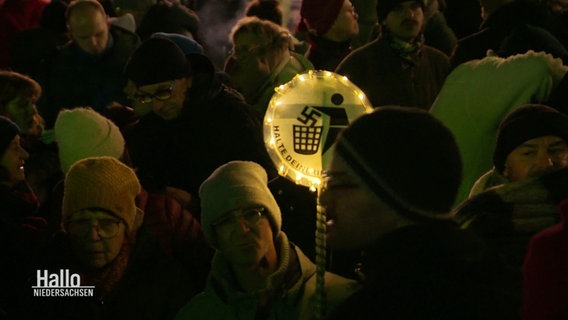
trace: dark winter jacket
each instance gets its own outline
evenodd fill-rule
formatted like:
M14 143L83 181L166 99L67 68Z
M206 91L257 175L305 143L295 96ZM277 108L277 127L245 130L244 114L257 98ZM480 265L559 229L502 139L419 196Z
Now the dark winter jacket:
M55 319L59 320L72 319L82 320L97 319L105 320L118 319L171 319L180 307L196 293L187 275L174 260L164 255L158 243L151 235L141 228L131 253L128 265L123 275L110 292L103 295L99 287L95 286L93 297L33 297L31 287L37 284L35 271L30 281L29 290L25 296L27 301L22 311L20 319ZM63 269L69 269L71 273L78 273L82 279L81 285L86 286L83 270L77 266L72 257L68 240L64 234L59 234L45 252L45 258L38 266L37 270L47 270L51 273L58 273Z
M362 264L362 271L365 277L363 281L364 287L340 306L330 319L437 319L515 319L515 307L509 295L496 280L500 275L498 264L484 251L482 243L475 237L459 229L451 222L437 222L407 226L384 236L365 252Z
M454 53L451 58L451 66L454 68L464 62L476 59L481 59L487 56L487 51L491 49L496 53L500 50L505 39L519 28L524 28L524 24L543 28L550 33L550 36L560 36L560 29L554 26L553 20L541 6L530 4L526 1L518 0L505 5L501 7L491 14L482 24L479 32L473 34L459 40ZM525 43L523 45L536 51L540 51L544 48L548 47L548 37L543 38L536 34L530 36L530 38L524 39ZM559 38L560 42L566 42L561 38Z
M28 185L21 186L25 190L12 189L0 184L0 250L2 254L0 258L0 310L5 311L10 318L17 308L19 301L18 290L25 284L25 280L32 268L33 260L43 247L47 238L47 221L35 215L38 209L37 200L33 194L24 188Z
M484 238L487 242L500 256L507 265L519 272L523 262L529 240L536 233L557 223L560 217L555 209L561 200L568 197L568 168L566 168L544 174L541 176L499 186L492 188L469 199L456 209L456 219L463 228L469 229Z
M139 39L136 34L116 26L110 26L108 49L101 56L93 57L83 51L72 41L61 48L55 55L47 57L42 63L37 79L42 87L42 96L38 102L39 111L46 121L47 128L52 128L59 111L64 108L71 108L79 106L90 106L99 111L104 110L113 100L124 104L127 100L123 91L128 78L123 74L124 65L139 43Z
M342 60L351 52L351 41L340 42L332 41L309 33L308 37L310 45L308 50L305 55L309 61L313 64L315 70L323 70L334 71Z
M207 276L209 272L214 251L209 245L204 235L199 222L188 210L184 208L176 201L163 193L149 193L144 190L136 197L136 206L144 211L144 216L143 225L158 241L162 250L169 256L177 260L185 270L189 271L192 286L199 291L204 289Z
M198 79L194 78L193 87L188 91L183 111L178 118L171 121L167 121L152 113L143 117L125 136L134 166L138 168L137 173L144 188L150 191L159 190L166 186L176 187L187 191L196 198L200 184L219 166L232 160L244 160L255 161L267 169L274 178L275 170L266 150L262 136L262 128L261 117L250 105L246 104L241 95L234 90L216 81L212 74L201 74Z
M448 57L438 50L424 45L413 62L403 59L391 48L386 37L381 37L356 50L355 50L344 59L337 68L336 72L346 76L366 94L373 106L396 105L415 107L428 110L434 101L444 82L449 70L449 64Z

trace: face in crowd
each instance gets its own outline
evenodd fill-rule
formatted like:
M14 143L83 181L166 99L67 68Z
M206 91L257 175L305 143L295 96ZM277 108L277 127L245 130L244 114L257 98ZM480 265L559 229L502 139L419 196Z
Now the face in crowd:
M16 135L10 143L2 155L0 159L0 165L7 173L7 181L2 182L10 187L12 187L25 180L24 163L29 157L28 152L21 146L20 137L19 135Z
M39 116L36 105L37 97L30 97L20 96L9 101L6 106L6 116L16 123L20 129L24 133L30 133L33 129L39 125Z
M320 197L320 202L325 208L328 220L327 224L326 237L329 246L338 250L359 250L374 242L382 236L403 225L404 221L394 210L372 193L350 169L344 159L335 154L331 161L327 178Z
M66 230L69 236L74 255L83 266L92 269L99 269L108 265L116 259L127 240L126 231L126 226L123 220L111 213L107 211L99 209L84 209L74 213L66 225Z
M246 30L242 30L234 35L233 42L232 57L238 61L240 69L244 74L249 75L249 81L256 85L244 86L256 90L257 86L261 84L264 78L268 76L281 61L284 52L288 48L279 47L277 40L272 40L275 42L262 45L263 41L256 34L251 31Z
M236 267L248 268L257 265L268 257L276 258L276 252L273 240L273 232L269 221L265 214L265 209L261 207L250 207L250 208L235 210L225 215L213 224L218 241L219 249L228 260Z
M348 0L345 0L343 5L332 27L328 30L327 34L333 35L334 40L339 41L346 41L355 37L359 32L358 16L352 3Z
M564 139L554 136L543 136L528 140L518 146L507 156L504 169L503 174L509 181L513 182L537 175L552 169L568 167L568 145Z
M383 22L383 27L387 28L394 36L406 41L410 41L416 38L422 31L424 23L424 15L422 7L420 3L416 1L406 1L399 4L390 11Z
M172 120L178 118L182 111L186 97L187 91L191 86L191 78L187 77L174 80L136 87L131 86L130 90L134 92L131 96L135 102L134 107L137 113L142 114L148 113L150 110L160 117L165 120Z
M104 10L92 5L84 4L78 6L72 10L68 19L68 26L71 37L80 48L85 52L91 55L96 56L101 55L105 50L108 42L110 25Z

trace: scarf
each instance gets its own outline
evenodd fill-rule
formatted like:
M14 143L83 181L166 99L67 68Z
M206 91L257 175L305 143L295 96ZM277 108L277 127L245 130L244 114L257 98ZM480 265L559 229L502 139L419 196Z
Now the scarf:
M394 51L397 55L405 61L413 65L417 64L417 58L420 53L424 43L424 38L423 33L410 42L404 41L393 35L389 32L385 32L385 36L390 46Z

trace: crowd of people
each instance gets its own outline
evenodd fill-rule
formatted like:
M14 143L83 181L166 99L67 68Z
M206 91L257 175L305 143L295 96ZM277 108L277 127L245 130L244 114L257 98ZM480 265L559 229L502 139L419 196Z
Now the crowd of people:
M568 80L568 2L564 0L234 0L214 3L223 9L212 19L209 1L153 0L0 0L0 313L0 319L504 319L542 320L568 318ZM327 70L346 77L365 94L374 109L338 130L317 193L284 177L267 150L263 133L264 118L276 88L311 70ZM327 259L321 264L315 236L318 210L324 210ZM213 23L221 20L231 25L223 31Z

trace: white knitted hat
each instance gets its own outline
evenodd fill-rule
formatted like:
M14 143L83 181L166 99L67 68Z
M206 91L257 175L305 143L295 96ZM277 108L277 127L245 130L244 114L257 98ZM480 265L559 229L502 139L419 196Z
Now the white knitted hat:
M267 185L267 175L265 169L257 163L249 161L232 161L217 168L202 184L199 191L199 195L201 200L201 220L203 230L208 240L213 247L218 248L218 243L212 224L224 215L234 210L247 208L253 206L261 206L265 208L273 231L273 236L276 238L280 232L282 223L282 218L280 209L276 201Z
M123 156L125 145L125 141L118 127L111 121L90 108L77 108L69 110L63 110L59 113L54 126L55 132L55 138L59 148L59 154L62 171L67 172L71 166L77 161L88 157L107 156L114 157L118 159Z

